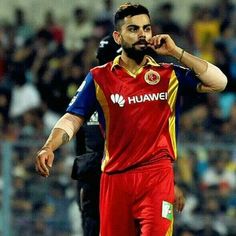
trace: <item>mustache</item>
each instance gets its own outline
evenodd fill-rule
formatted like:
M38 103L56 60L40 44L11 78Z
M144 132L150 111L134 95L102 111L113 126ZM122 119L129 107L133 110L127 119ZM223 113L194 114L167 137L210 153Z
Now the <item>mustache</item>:
M144 39L140 39L140 40L133 44L133 46L140 44L143 44L147 46L149 43Z

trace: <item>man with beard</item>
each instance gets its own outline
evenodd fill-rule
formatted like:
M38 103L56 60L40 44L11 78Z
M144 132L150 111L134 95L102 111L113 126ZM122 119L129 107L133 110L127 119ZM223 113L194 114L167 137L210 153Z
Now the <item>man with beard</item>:
M148 10L143 5L127 3L119 7L115 15L113 36L117 44L121 45L122 49L121 55L117 57L113 61L98 67L92 68L69 105L66 114L57 122L45 144L37 154L36 159L36 169L40 175L48 177L53 163L55 150L70 140L79 129L85 120L89 118L94 111L98 111L99 121L105 135L104 154L101 165L102 173L100 187L100 235L105 236L136 235L156 235L160 236L172 235L173 224L174 183L173 162L177 157L176 136L180 97L185 90L192 90L201 93L223 91L227 83L227 78L217 67L201 59L190 54L176 45L169 35L163 34L152 36L151 22ZM175 57L187 67L181 67L171 64L159 64L151 57L146 55L148 48L154 50L157 54Z
M99 236L99 190L100 186L101 164L103 153L104 142L97 118L97 113L94 113L88 121L83 124L83 126L76 135L76 144L77 150L76 152L79 156L75 159L72 170L72 178L77 180L77 186L78 196L77 200L81 213L83 233L83 236ZM121 47L117 44L115 42L111 34L101 39L97 52L97 57L99 65L101 65L113 60L117 56L121 54ZM175 199L175 203L174 207L177 212L182 212L185 202L183 193L179 187L175 184L174 189Z

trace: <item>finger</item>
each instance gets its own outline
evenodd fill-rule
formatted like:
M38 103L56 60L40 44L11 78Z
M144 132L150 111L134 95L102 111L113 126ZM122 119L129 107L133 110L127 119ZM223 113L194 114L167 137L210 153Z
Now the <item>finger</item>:
M179 204L179 199L176 199L175 204L175 209L178 213L179 211L179 210L180 204L179 206L180 202Z
M184 207L184 198L182 197L180 197L176 199L176 204L175 202L176 207L176 211L180 213L180 211L181 213Z
M36 171L42 176L47 177L49 174L49 172L45 172L40 165L37 165L36 167Z
M149 43L148 45L147 43L147 47L148 47L155 51L156 49L157 48L153 45Z
M38 173L39 174L44 177L48 177L49 175L49 173L44 172L44 171L40 166L36 166L35 168Z
M165 43L165 40L162 38L160 38L158 44L157 48L158 46L158 48L162 47Z
M51 168L53 164L54 159L54 155L49 155L47 162L47 166Z
M36 167L39 173L44 176L48 176L49 175L49 171L45 163L45 159L39 156L37 157L36 158Z
M149 43L152 47L153 45L154 50L158 45L158 36L156 36L152 37L149 41Z
M179 209L179 212L182 212L184 208L185 203L185 199L186 198L182 197L181 198Z
M46 163L46 159L44 158L39 158L39 164L41 168L44 173L49 173L49 170Z
M161 48L165 43L165 39L161 36L154 36L149 42L149 44L154 50L157 49Z
M162 46L165 42L165 38L164 40L163 36L157 36L155 46L157 48L163 47Z

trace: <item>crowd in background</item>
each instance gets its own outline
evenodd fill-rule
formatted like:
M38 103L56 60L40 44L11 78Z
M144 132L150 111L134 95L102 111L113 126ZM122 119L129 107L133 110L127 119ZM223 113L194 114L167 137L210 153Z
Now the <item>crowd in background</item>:
M72 163L74 158L70 148L63 148L58 151L52 176L46 181L36 175L32 158L38 147L28 144L40 142L48 133L56 121L63 113L78 87L91 67L97 65L96 56L96 51L99 41L105 36L113 31L112 18L109 10L113 1L105 1L107 10L95 19L88 18L85 9L78 7L72 12L73 20L66 25L60 24L52 11L48 11L40 27L35 28L31 23L26 21L24 9L19 8L15 9L13 22L8 24L0 24L0 140L11 141L15 143L12 159L13 165L12 174L13 178L12 201L13 222L15 235L54 235L61 236L72 235L77 230L80 223L75 198L74 184L70 177ZM228 84L224 93L200 95L186 94L182 104L182 114L180 118L179 137L180 146L178 159L175 165L176 169L176 181L184 191L186 198L186 205L182 215L177 215L175 222L176 226L176 235L181 236L202 235L236 235L236 205L236 139L236 29L234 23L236 19L236 6L226 0L217 2L212 6L193 5L191 18L186 26L180 25L172 16L174 5L167 2L157 6L156 13L152 17L154 33L168 33L173 37L179 46L217 65L228 76ZM159 58L164 62L177 62L170 58ZM26 143L20 145L20 140Z

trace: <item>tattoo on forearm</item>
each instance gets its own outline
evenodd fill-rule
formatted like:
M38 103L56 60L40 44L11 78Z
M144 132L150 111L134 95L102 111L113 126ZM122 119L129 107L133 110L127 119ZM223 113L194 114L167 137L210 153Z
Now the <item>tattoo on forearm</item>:
M69 141L69 135L66 133L65 132L62 136L62 140L63 144L70 142Z

